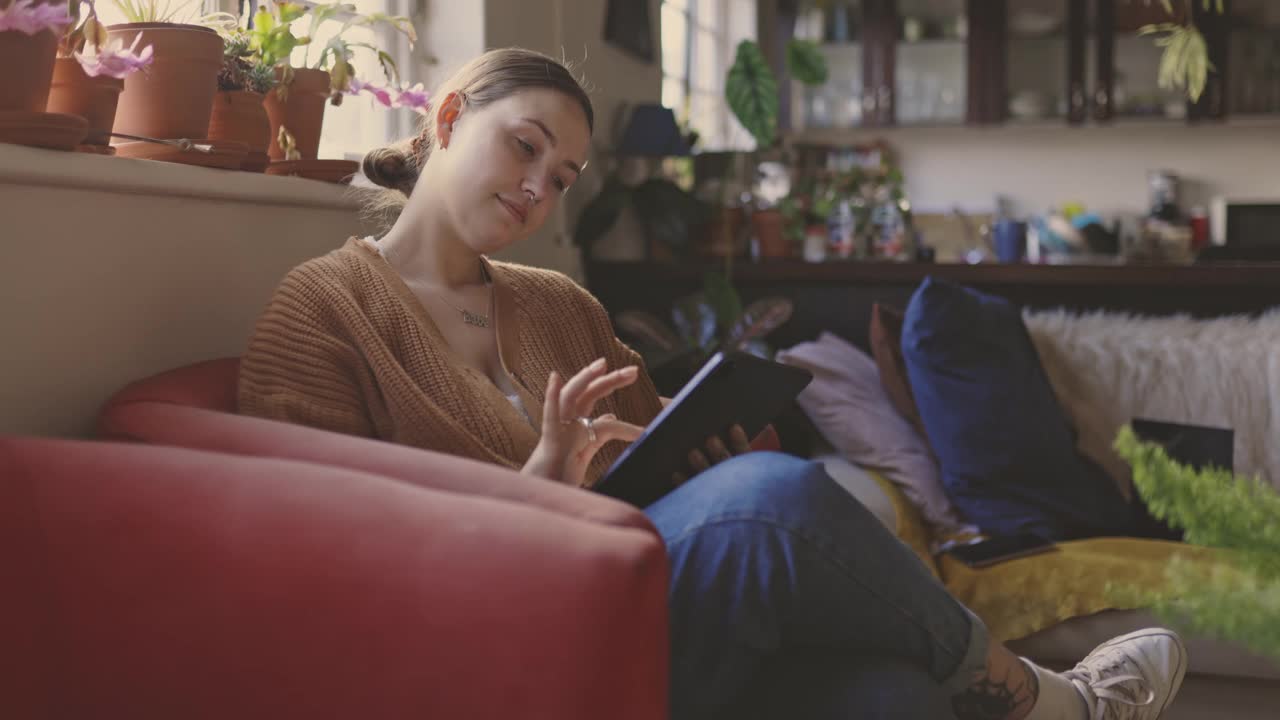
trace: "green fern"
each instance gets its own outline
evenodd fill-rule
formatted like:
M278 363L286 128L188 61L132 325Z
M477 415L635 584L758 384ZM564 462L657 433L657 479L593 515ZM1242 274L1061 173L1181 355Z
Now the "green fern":
M1149 605L1161 619L1195 633L1235 641L1256 651L1280 658L1280 494L1260 480L1238 476L1221 469L1195 470L1170 459L1161 446L1139 441L1130 428L1122 428L1114 448L1133 468L1135 486L1154 516L1184 530L1186 543L1218 549L1213 564L1175 558L1166 569L1166 585L1160 589L1118 588L1113 591L1128 604Z

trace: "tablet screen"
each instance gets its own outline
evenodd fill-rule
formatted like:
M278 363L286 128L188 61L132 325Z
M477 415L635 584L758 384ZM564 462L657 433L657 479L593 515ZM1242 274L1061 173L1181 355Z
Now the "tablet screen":
M671 476L678 471L685 471L688 453L715 435L724 436L734 424L742 425L748 437L754 437L787 408L813 376L806 370L739 352L715 354L681 390L667 407L646 427L645 432L622 453L594 489L644 508L672 490Z

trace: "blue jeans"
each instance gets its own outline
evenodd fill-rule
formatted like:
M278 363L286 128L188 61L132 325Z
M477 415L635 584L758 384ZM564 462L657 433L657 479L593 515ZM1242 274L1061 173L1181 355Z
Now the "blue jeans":
M741 705L763 693L792 706L830 708L810 717L866 717L900 690L902 703L925 703L930 708L881 717L936 717L939 704L966 687L986 665L988 635L980 620L946 592L918 558L817 464L777 453L752 453L728 460L697 476L644 510L666 542L672 572L669 596L671 643L671 719L714 717ZM793 663L830 669L793 678L777 670ZM847 685L831 679L846 669L850 674ZM864 672L876 673L876 683L865 683Z

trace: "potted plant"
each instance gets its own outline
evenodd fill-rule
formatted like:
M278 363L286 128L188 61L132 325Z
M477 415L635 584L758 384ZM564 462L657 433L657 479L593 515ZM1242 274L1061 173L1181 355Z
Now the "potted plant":
M18 70L8 73L4 83L0 83L0 112L44 113L47 101L59 39L64 29L71 23L66 6L60 3L48 3L37 0L0 0L0 63L4 67Z
M681 298L672 305L670 325L647 311L631 310L621 312L614 319L620 333L642 356L660 390L673 395L715 352L740 350L767 358L772 358L772 350L765 342L765 337L786 323L793 313L793 303L784 297L762 298L743 308L737 293L720 274L712 273L705 276L703 290Z
M119 98L124 86L124 78L150 65L154 57L151 45L138 49L142 36L136 36L130 48L121 46L120 41L110 41L106 29L99 21L94 0L71 0L67 3L68 15L74 20L60 41L47 108L51 112L82 116L88 123L88 133L80 150L105 154L114 152L109 143Z
M261 7L254 15L249 44L262 64L275 68L276 86L267 95L265 103L271 125L272 139L267 150L273 161L316 160L323 121L325 99L338 106L345 92L380 92L386 95L388 105L396 104L402 94L396 65L388 53L369 44L349 41L343 37L349 29L359 26L386 25L403 34L413 43L417 38L408 18L377 13L365 15L356 14L354 5L337 2L309 6L287 1ZM380 87L357 79L352 60L357 49L374 53L391 87ZM310 44L317 31L325 22L342 22L339 30L318 53L314 63L310 58ZM291 53L299 47L307 48L301 67L290 65ZM293 32L294 23L304 19L309 20L306 34L299 36ZM426 93L419 90L403 100L425 99Z
M251 39L246 31L237 28L224 34L224 48L223 63L217 79L218 84L209 125L208 135L210 140L244 143L249 149L240 169L263 173L270 161L267 151L271 141L271 126L264 103L265 95L275 86L275 69L262 62L251 47Z
M214 28L234 26L236 19L227 13L195 16L201 0L180 0L176 5L167 0L111 0L129 22L108 27L107 34L111 42L119 47L134 47L138 37L144 33L152 49L154 60L147 72L128 75L118 108L115 125L119 132L140 137L162 139L206 139L218 73L222 63L223 41Z
M778 144L778 122L779 106L777 82L758 44L745 39L737 47L735 59L726 76L725 95L731 110L742 125L756 139L757 147L749 163L754 174L759 153L770 151ZM792 255L792 241L784 231L785 224L782 209L775 207L760 207L748 202L751 226L759 245L759 253L762 258L782 258ZM793 78L807 85L816 86L826 82L828 73L825 59L814 42L801 39L792 39L787 46L786 67Z

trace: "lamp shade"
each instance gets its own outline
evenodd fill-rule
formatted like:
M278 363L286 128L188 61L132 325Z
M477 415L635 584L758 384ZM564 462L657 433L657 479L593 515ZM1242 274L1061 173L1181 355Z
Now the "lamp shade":
M639 104L632 109L626 129L616 150L617 155L660 157L667 156L686 156L690 154L690 150L677 124L672 110L657 104Z

